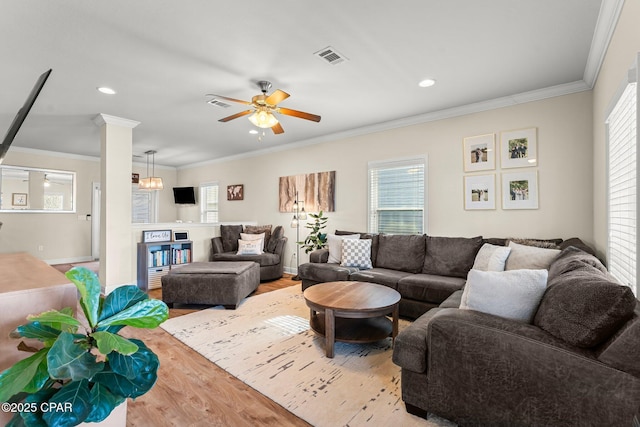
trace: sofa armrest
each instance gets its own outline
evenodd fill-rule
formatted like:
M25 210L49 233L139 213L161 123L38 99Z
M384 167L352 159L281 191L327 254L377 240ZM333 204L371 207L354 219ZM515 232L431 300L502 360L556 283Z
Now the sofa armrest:
M212 254L224 253L222 241L222 237L215 237L211 239L212 245Z
M313 263L327 263L329 256L329 249L327 248L322 248L324 249L320 249L310 252L309 255L309 261Z
M468 310L452 309L441 309L429 320L427 328L427 369L429 388L439 391L439 401L460 401L459 394L462 389L471 398L462 403L462 413L477 414L490 406L506 420L519 418L534 401L536 407L544 407L547 413L533 415L542 424L553 425L555 421L577 414L580 420L611 420L611 425L630 425L640 400L640 379L597 361L592 351L571 346L545 332L536 326Z
M283 236L277 240L277 243L272 253L278 255L282 258L286 244L288 240L288 238Z

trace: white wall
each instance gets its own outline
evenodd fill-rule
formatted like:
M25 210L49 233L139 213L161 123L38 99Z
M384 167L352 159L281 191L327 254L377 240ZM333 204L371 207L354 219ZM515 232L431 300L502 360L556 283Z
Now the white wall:
M282 176L336 170L336 211L329 213L328 231L339 229L362 231L367 229L367 165L369 161L428 155L428 216L427 233L431 235L552 238L556 237L567 238L577 236L593 244L592 104L591 91L574 94L448 119L333 141L254 157L219 162L178 169L178 185L197 185L204 182L219 181L221 188L220 221L256 221L260 224L284 225L289 241L286 265L296 266L290 255L294 250L295 230L289 227L292 214L278 212L278 178ZM498 143L500 131L538 127L538 167L539 175L539 210L502 210L498 200L498 209L490 211L465 211L463 204L463 181L462 140L466 137L495 132ZM244 184L244 201L227 201L224 191L229 184ZM180 219L198 221L198 207L178 209ZM496 169L498 189L501 169ZM301 263L306 259L302 253Z
M3 224L0 234L0 253L27 252L36 257L51 263L88 260L91 256L91 221L86 221L86 215L91 214L92 182L100 182L100 162L98 158L60 154L35 150L24 150L13 146L8 152L2 165L24 166L71 171L75 171L77 181L76 202L76 213L0 213L0 220ZM156 166L156 174L163 178L165 190L160 191L159 222L172 222L176 220L176 210L171 189L177 183L177 169ZM140 173L142 177L146 176L146 165L134 164L133 171ZM44 247L42 251L38 250L40 246Z
M640 0L626 0L608 49L593 91L593 127L594 140L593 144L594 160L593 166L594 174L594 202L593 206L594 216L594 239L596 248L602 257L606 252L607 240L606 178L606 133L604 121L607 108L612 101L617 90L625 79L628 71L633 64L640 49L640 32L637 19L640 15Z

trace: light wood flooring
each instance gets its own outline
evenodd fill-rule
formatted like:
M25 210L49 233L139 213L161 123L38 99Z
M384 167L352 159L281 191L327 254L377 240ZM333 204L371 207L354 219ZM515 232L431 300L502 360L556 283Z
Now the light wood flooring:
M160 358L160 366L157 383L151 391L128 404L127 426L131 427L192 426L309 426L309 424L237 379L173 337L161 328L152 330L138 329L127 327L122 332L125 336L142 339ZM262 283L252 296L295 285L301 282L291 280L291 275L286 275L281 279L270 282ZM201 306L180 306L169 310L171 318L183 315L205 308ZM153 298L161 299L161 290L157 289L148 293Z

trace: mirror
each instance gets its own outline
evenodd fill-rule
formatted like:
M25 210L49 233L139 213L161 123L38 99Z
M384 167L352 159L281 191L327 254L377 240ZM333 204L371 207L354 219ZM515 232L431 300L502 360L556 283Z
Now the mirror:
M37 212L46 213L75 212L75 197L76 191L75 172L14 166L1 165L0 170L0 212L4 213L13 212Z

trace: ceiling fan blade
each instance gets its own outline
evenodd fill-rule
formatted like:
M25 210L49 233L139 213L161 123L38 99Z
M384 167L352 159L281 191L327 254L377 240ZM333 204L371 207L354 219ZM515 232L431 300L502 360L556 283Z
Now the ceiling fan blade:
M246 101L228 97L214 94L208 94L204 96L211 96L217 98L222 99L233 102L249 105L251 105L251 102Z
M284 108L278 108L276 111L282 114L292 116L309 120L316 122L320 122L321 118L321 116L313 114L295 110Z
M275 134L279 134L284 133L284 131L280 123L277 123L277 124L271 127L271 128L274 133Z
M265 99L265 103L272 105L276 105L286 99L290 96L289 94L281 90L278 89L275 91Z
M252 113L255 110L246 110L239 113L223 118L218 121L222 122L225 122L244 116Z

